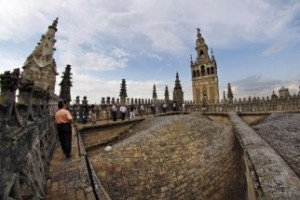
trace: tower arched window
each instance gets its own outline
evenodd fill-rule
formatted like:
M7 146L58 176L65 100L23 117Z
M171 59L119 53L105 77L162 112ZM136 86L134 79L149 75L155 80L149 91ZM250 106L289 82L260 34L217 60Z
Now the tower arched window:
M201 67L201 76L205 76L205 68L203 64Z
M200 50L199 56L202 57L204 56L204 54L203 50Z
M214 71L214 67L211 67L211 74L212 74L216 73Z
M207 75L210 75L210 68L209 67L205 70L207 70Z
M200 75L200 71L198 69L197 71L197 77L201 76Z
M196 77L196 70L194 70L193 73L193 77Z

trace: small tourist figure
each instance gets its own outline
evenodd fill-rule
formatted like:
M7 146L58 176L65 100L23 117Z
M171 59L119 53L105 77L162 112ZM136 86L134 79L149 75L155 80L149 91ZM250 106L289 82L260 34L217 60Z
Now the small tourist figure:
M127 111L126 107L123 105L120 107L121 117L123 121L125 120L125 116Z
M166 113L167 105L165 102L162 107L163 107L163 112Z
M153 115L155 115L156 109L155 111L155 106L154 102L151 106L151 110Z
M175 112L177 110L176 103L175 101L173 104L173 111Z
M135 114L134 109L135 111L135 106L132 104L130 107L130 119L135 118Z
M71 145L72 139L72 128L71 124L73 123L76 127L77 126L74 122L73 118L69 111L66 108L66 106L64 102L63 101L59 101L58 103L58 107L59 109L55 114L55 122L57 126L57 129L59 138L63 152L65 155L67 159L71 157L71 151L72 143Z
M143 105L141 105L140 108L140 116L143 117L144 111L145 109Z
M92 124L95 124L96 122L96 109L94 104L92 104L91 107L91 120Z
M112 111L113 121L116 121L117 119L117 108L114 103L112 106Z

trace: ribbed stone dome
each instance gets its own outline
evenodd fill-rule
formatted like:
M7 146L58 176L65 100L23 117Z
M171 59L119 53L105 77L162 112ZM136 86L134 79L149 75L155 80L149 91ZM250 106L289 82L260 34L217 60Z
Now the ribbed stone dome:
M243 168L242 151L232 131L231 126L211 121L199 114L192 114L190 115L179 115L151 118L147 119L134 127L130 131L132 135L129 137L112 145L112 150L108 152L97 150L97 153L91 152L90 159L100 181L112 199L221 199L245 199L246 190L246 186Z

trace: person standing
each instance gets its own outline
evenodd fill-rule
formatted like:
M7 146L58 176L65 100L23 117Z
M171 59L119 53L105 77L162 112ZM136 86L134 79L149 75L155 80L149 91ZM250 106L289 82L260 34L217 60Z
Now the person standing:
M174 112L177 111L177 106L175 101L173 104L173 110Z
M167 104L165 102L163 105L163 112L166 113Z
M126 111L128 110L126 108L123 104L120 108L121 115L123 122L125 119Z
M59 109L55 114L55 122L57 126L58 135L61 145L61 147L67 159L71 157L71 153L72 131L72 122L76 127L76 124L75 124L72 116L68 110L67 111L66 106L64 102L63 101L59 101L58 103L58 107Z
M135 118L135 112L134 109L135 111L135 106L132 104L130 108L130 119Z
M141 105L140 108L140 116L143 117L144 111L145 109L143 105Z
M91 120L92 124L95 124L96 122L96 109L94 104L92 104L91 107Z
M154 102L151 106L151 110L153 115L155 115L156 109L155 111L155 106Z
M185 104L183 102L182 107L182 111L185 112Z
M117 108L114 103L112 106L112 109L113 121L117 121Z

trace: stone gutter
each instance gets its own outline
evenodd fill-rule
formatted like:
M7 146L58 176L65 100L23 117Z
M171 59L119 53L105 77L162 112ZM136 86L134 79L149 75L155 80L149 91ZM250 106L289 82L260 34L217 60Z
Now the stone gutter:
M296 174L268 143L264 140L251 128L235 113L229 113L230 118L234 129L241 144L244 149L245 159L246 157L246 163L251 170L253 170L254 181L256 180L259 187L254 187L256 191L256 197L250 197L247 199L300 199L300 180Z
M90 182L92 186L94 193L96 199L99 200L99 199L104 200L111 200L111 199L105 190L102 186L92 166L92 165L89 160L84 146L82 141L80 132L77 128L77 140L78 144L79 156L83 157L85 158L86 166L87 170L89 174Z

